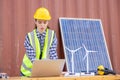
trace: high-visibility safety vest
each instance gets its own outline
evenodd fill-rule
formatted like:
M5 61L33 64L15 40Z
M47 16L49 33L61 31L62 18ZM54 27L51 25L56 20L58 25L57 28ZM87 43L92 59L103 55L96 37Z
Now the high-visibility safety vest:
M42 52L42 59L50 58L49 57L49 49L52 43L54 35L54 31L49 29L47 29L46 32L45 41L44 42L44 46ZM28 38L29 36L30 43L35 50L36 54L36 60L40 58L41 51L39 50L41 50L40 47L40 43L36 33L36 29L35 28L32 32L28 33ZM22 74L29 77L30 75L31 77L31 73L32 63L27 54L25 54L23 60L23 62L21 66L21 70Z

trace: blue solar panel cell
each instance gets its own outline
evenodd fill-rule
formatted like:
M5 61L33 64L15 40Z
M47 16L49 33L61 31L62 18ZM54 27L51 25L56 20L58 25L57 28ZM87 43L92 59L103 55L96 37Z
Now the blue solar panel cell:
M111 63L110 61L109 54L107 48L103 31L102 27L101 20L97 19L87 19L69 18L61 18L59 19L60 23L60 26L62 37L63 44L65 57L66 58L67 66L67 70L70 72L74 72L78 73L82 71L95 71L97 70L97 66L101 64L110 69L112 69Z

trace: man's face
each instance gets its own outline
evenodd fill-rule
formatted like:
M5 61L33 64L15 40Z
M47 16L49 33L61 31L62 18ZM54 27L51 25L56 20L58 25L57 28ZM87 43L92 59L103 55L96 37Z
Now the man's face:
M39 32L42 33L45 31L48 25L48 21L46 20L35 20L35 23Z

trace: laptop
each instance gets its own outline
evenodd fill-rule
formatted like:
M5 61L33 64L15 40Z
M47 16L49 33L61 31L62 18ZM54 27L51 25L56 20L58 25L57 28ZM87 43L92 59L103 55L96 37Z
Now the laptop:
M32 72L31 77L46 77L59 76L61 75L64 67L65 61L64 59L51 60L49 59L44 59L42 60L35 60L33 63Z

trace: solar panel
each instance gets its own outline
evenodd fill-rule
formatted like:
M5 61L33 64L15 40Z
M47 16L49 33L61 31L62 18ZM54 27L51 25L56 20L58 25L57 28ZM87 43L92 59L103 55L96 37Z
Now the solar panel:
M83 72L96 72L99 65L102 65L106 67L111 70L112 70L111 62L110 59L107 47L103 30L102 24L100 19L90 19L72 18L61 18L63 17L59 18L61 34L62 35L62 39L64 51L66 62L68 72L78 73Z

